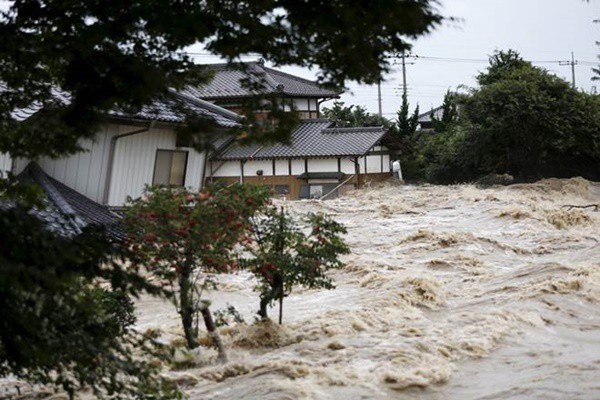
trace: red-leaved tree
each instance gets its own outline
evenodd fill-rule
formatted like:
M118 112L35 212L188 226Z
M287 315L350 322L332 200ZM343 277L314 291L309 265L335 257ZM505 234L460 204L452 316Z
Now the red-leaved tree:
M201 300L201 291L197 284L198 278L209 272L229 272L237 268L233 252L236 245L246 239L251 226L250 218L267 205L270 194L264 187L237 185L226 187L209 187L197 192L182 188L171 188L160 186L148 187L141 198L129 201L125 210L125 223L129 236L129 258L134 265L143 267L172 286L174 303L180 315L187 344L190 349L198 347L198 320L201 313L208 330L218 342L207 303Z

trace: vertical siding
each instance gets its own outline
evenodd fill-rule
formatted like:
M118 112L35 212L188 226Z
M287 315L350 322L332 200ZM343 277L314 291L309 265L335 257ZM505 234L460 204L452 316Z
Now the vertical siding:
M12 160L9 154L7 153L0 153L0 177L5 177L6 172L10 172L12 164Z
M109 198L108 204L112 206L120 206L124 204L128 196L135 198L142 195L145 185L152 183L156 153L157 149L176 150L176 135L173 129L161 128L154 128L146 132L122 138L117 141L115 150ZM185 186L194 189L199 189L203 178L205 153L200 153L192 149L186 148L182 150L188 151L188 156L186 170Z
M83 151L61 159L53 159L45 157L38 160L39 165L49 175L87 197L97 202L103 202L108 156L108 152L111 137L120 131L120 127L116 125L106 125L99 130L94 140L83 140L81 144Z

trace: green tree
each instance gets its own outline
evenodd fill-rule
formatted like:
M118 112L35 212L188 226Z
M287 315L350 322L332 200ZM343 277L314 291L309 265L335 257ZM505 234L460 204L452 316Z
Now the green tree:
M250 217L267 204L268 193L265 188L258 186L246 186L237 184L229 187L209 187L198 193L181 188L149 187L142 198L129 201L125 211L125 223L131 244L129 258L135 266L143 267L172 286L172 299L180 316L188 349L198 348L198 329L199 313L203 314L209 332L214 329L210 324L207 302L203 302L201 286L197 283L209 272L225 272L236 269L233 249L248 234L250 227Z
M409 109L410 108L407 97L407 96L403 94L401 106L397 113L397 118L396 122L398 139L406 141L413 138L417 130L418 126L419 106L417 105L411 115Z
M333 281L326 274L327 270L340 268L344 265L339 259L339 255L350 253L341 236L347 232L344 226L321 214L308 214L303 221L311 227L309 235L304 233L293 218L282 209L270 207L265 214L255 217L252 229L252 241L247 243L246 248L251 257L242 258L241 264L252 271L259 281L260 301L259 316L264 319L268 318L267 307L275 301L279 301L280 305L279 323L282 323L283 298L291 293L293 287L298 285L308 288L334 288Z
M456 122L458 117L458 113L455 99L455 94L448 90L445 95L442 106L442 115L441 119L437 119L432 110L431 117L435 132L437 133L441 133L447 130L452 123Z
M320 68L319 81L330 86L342 88L347 80L375 84L391 66L385 55L409 48L407 40L429 32L442 22L435 0L424 0L405 2L376 1L368 2L313 0L302 2L265 1L261 2L178 0L130 0L110 3L84 0L66 2L53 0L27 0L11 2L9 9L0 13L0 80L4 86L0 98L0 152L9 152L14 156L58 155L78 150L78 138L92 138L105 112L115 108L135 110L154 99L168 96L168 90L203 83L210 77L183 49L199 43L209 52L234 62L242 54L257 54L276 64ZM14 109L41 105L47 110L25 123L16 122L12 114Z
M400 2L379 1L364 3L312 0L305 2L258 2L178 0L128 0L124 2L25 0L11 2L0 14L0 152L8 152L13 157L37 158L43 156L59 157L79 150L80 138L93 138L108 110L119 109L133 112L154 100L169 96L169 90L202 83L211 78L184 51L188 46L200 43L211 53L235 62L243 54L255 53L279 65L295 64L307 67L320 67L320 82L341 88L348 79L374 84L390 66L385 54L401 51L409 47L407 40L429 32L442 22L435 0ZM90 359L72 349L69 337L86 334L85 324L96 324L93 315L80 313L81 319L66 330L40 330L35 338L41 345L20 341L13 345L31 346L30 358L1 359L0 364L7 367L0 373L35 371L38 380L54 381L53 376L78 378L77 370L88 368ZM45 301L54 293L49 285L60 285L60 277L49 273L47 284L35 279L42 261L50 252L44 250L45 238L34 253L39 258L25 258L18 263L32 309L45 309ZM0 282L11 282L13 269L5 268L5 261L30 249L29 237L45 231L41 225L28 224L20 225L12 212L1 208L0 219L22 240L1 242ZM56 364L57 372L51 371L47 362L35 356L34 351L44 351L43 340L50 340L71 356L69 362ZM196 116L188 113L187 133L198 138L190 141L199 149L208 141L205 136L213 133L209 121L198 121ZM63 291L64 301L54 304L57 309L49 317L46 327L62 323L71 311L66 305L85 295L79 291ZM74 280L93 282L106 275L96 267L91 273L76 268ZM71 254L74 245L67 241L53 244L55 254ZM90 248L78 246L80 259L102 258ZM3 312L18 315L21 304L7 302ZM15 110L24 110L26 114L42 109L22 123L17 117ZM65 257L56 259L56 268L67 268L73 263ZM12 335L28 335L24 326L15 323ZM108 351L118 351L118 341L102 341ZM1 285L0 299L11 296L10 285ZM102 359L101 365L117 369L124 366L116 362L111 366L108 357ZM18 200L19 215L28 215L28 205L23 208ZM121 275L124 282L138 280L139 276ZM94 379L101 385L104 377L97 374ZM36 318L23 312L22 319ZM3 190L0 201L6 202L6 195ZM23 324L32 324L36 321L25 320ZM253 125L250 117L246 127Z
M510 75L511 72L520 70L521 68L531 67L531 63L523 60L519 53L511 49L504 51L495 51L489 58L489 66L486 71L480 73L476 78L479 85L483 86L488 85L503 79Z
M145 289L157 294L158 289L150 286L132 271L126 271L112 262L115 249L105 240L101 231L85 228L82 234L73 238L59 237L48 231L46 226L26 208L15 206L0 213L0 241L3 249L0 256L0 376L11 374L34 383L49 384L64 389L72 399L76 390L89 389L99 398L172 398L178 393L159 379L158 370L146 359L153 354L151 342L130 328L134 322L133 305L129 297ZM108 282L110 290L102 288ZM135 355L131 348L138 348Z
M567 177L580 175L590 179L598 179L600 168L600 102L597 97L573 89L567 82L543 69L522 61L516 52L509 51L505 53L501 52L491 58L489 70L479 75L481 87L457 98L461 111L461 122L435 140L428 140L421 150L431 177L444 183L477 179L488 174L509 174L520 180L531 180L547 176Z
M375 114L369 113L365 107L353 105L346 106L344 102L340 101L334 101L332 108L323 108L322 113L323 117L335 122L337 126L344 127L378 126L383 126L386 128L392 128L393 124L390 120Z

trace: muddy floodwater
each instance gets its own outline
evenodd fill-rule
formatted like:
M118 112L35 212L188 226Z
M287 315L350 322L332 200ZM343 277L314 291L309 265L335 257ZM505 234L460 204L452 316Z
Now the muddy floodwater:
M209 292L213 311L233 305L248 323L222 327L219 331L228 350L229 362L218 364L214 350L204 347L196 358L196 367L165 373L181 383L192 400L248 399L600 399L600 210L568 207L600 204L600 185L577 178L568 180L551 179L532 184L480 188L470 185L444 186L387 185L358 191L332 201L279 202L297 216L310 211L326 213L348 226L346 239L353 252L344 257L345 268L332 273L338 288L330 291L295 290L284 302L284 325L252 323L258 306L258 294L252 290L256 284L248 273L218 276L218 290ZM156 329L167 343L181 337L178 317L172 305L162 300L145 297L138 302L138 329ZM277 309L271 309L271 316L277 317Z
M283 202L295 214L323 211L346 225L352 253L344 258L347 267L332 274L338 287L331 291L297 290L284 301L284 326L271 325L238 325L222 328L222 336L229 349L229 362L223 365L213 363L212 352L204 350L205 363L197 368L170 373L188 383L190 399L566 399L600 399L600 211L562 206L600 204L600 185L580 179L561 180L551 179L532 184L486 188L464 185L443 187L386 185L359 191L333 201ZM249 274L220 276L220 290L210 293L214 310L233 304L250 323L259 303ZM169 305L148 299L141 302L139 327L157 327L176 335L179 321Z

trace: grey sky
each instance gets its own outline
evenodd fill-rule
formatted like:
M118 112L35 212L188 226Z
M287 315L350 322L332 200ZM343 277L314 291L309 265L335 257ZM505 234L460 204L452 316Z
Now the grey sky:
M516 49L524 58L535 61L548 61L569 60L573 50L576 60L596 62L600 48L595 45L595 40L600 40L600 24L593 24L593 19L600 19L600 0L585 1L581 0L441 0L444 15L462 18L461 22L445 25L426 37L420 39L414 43L413 53L420 56L484 60L496 49ZM474 76L486 67L486 62L446 61L416 59L412 65L407 65L407 78L411 105L419 104L422 112L440 104L446 90L464 84L471 86L475 85ZM383 113L388 117L393 117L401 101L401 70L397 68L382 85ZM377 112L377 87L349 84L351 93L344 94L341 99L348 104L364 105L372 112ZM576 82L578 87L590 92L593 85L597 85L600 92L600 82L591 82L591 65L576 65ZM559 66L557 62L537 64L567 79L571 79L571 66ZM311 79L315 78L315 72L295 67L284 67L283 70ZM217 58L202 56L197 61L202 63L217 62Z

